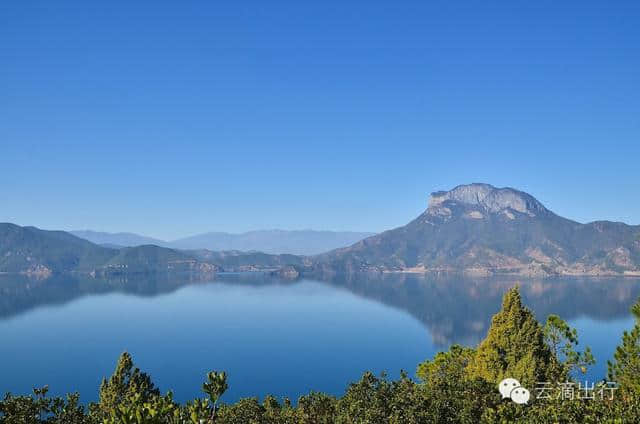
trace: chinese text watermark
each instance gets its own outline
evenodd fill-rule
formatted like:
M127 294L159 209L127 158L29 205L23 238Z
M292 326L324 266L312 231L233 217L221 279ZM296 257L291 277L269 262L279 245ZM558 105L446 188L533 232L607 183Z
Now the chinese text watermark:
M549 400L553 399L568 400L613 400L615 391L618 389L617 384L613 382L600 382L598 383L586 381L577 383L568 381L559 383L541 382L537 382L534 391L535 399L545 399ZM529 390L523 387L517 379L511 378L506 378L499 383L498 389L503 398L509 398L517 404L527 404L531 397Z

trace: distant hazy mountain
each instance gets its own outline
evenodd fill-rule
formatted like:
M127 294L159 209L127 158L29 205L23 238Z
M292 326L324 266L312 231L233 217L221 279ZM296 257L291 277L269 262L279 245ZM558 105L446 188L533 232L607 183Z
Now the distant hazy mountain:
M184 271L213 272L219 268L198 260L191 255L171 249L150 245L116 249L100 246L63 231L47 231L32 227L22 227L7 223L0 223L0 272L28 274L43 277L56 273L78 272L85 273L108 273L150 272L171 270Z
M355 232L340 232L305 230L294 231L276 230L262 230L236 234L214 232L198 235L174 241L169 244L172 248L185 249L206 249L216 251L236 250L241 251L258 251L271 254L284 254L311 255L326 252L333 249L350 245L362 239L370 236L375 233Z
M117 248L104 247L62 231L49 231L31 227L23 227L8 223L0 223L0 273L19 273L45 278L53 274L70 273L79 273L97 275L114 275L135 273L166 272L184 272L209 273L219 271L252 271L256 270L281 271L283 276L296 277L299 273L293 266L300 269L309 264L308 260L301 256L289 255L271 255L259 252L213 252L206 250L180 250L151 245Z
M99 246L63 231L47 231L32 227L23 227L8 223L0 223L0 272L18 272L47 275L53 272L66 272L80 270L89 271L99 265L104 263L118 252L115 250Z
M409 224L368 238L346 248L336 250L314 258L317 270L338 271L460 271L476 274L506 273L528 275L572 274L591 275L640 275L640 227L617 222L600 221L584 224L560 217L549 210L529 194L510 188L497 188L487 184L471 184L456 187L452 190L432 193L427 210Z
M342 232L303 230L296 231L276 230L264 230L235 234L220 232L213 232L201 234L173 241L166 241L143 236L131 233L109 233L86 230L84 231L71 231L70 233L78 237L83 238L97 244L110 247L125 246L136 246L149 244L177 249L205 249L217 251L258 251L271 254L283 254L314 255L338 248L348 246L362 239L370 236L375 233L357 232Z
M89 230L81 230L79 231L69 231L69 233L74 235L77 237L90 241L95 244L111 246L118 247L116 246L129 247L143 245L148 245L167 246L165 241L132 233L124 232L116 233L100 232Z

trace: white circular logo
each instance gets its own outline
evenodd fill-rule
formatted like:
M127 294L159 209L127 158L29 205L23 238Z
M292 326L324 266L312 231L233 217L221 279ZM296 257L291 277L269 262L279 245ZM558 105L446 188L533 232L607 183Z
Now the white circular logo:
M499 383L498 388L503 398L509 398L513 401L518 404L527 404L530 398L530 392L526 388L522 387L519 381L513 378L506 378Z

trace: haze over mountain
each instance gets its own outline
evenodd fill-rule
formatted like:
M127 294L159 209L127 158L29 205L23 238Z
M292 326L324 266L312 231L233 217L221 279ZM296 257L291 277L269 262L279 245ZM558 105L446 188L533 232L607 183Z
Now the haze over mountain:
M497 188L487 184L460 185L452 190L432 193L426 211L407 225L368 238L346 248L336 250L315 258L317 268L333 272L380 271L426 272L431 271L462 271L475 274L503 273L529 275L573 274L580 275L640 275L640 226L633 226L618 222L600 221L582 224L556 215L529 194L510 188Z
M9 223L0 223L0 273L20 273L46 279L53 274L70 273L78 273L104 276L137 273L172 272L211 273L219 271L249 271L262 270L287 272L289 276L297 276L297 271L290 266L295 266L300 269L308 265L308 261L302 256L288 255L272 255L259 252L241 252L237 251L213 252L206 250L179 250L153 245L143 245L131 247L113 248L95 244L63 231L51 231L39 229L35 227L23 227Z
M273 254L284 254L311 255L323 253L336 248L348 246L375 233L361 232L341 232L306 230L295 230L291 231L274 229L276 230L263 230L246 232L241 234L232 234L220 232L214 232L192 236L171 242L170 247L184 249L206 249L216 251L232 250L247 251L258 251Z
M162 271L213 272L223 270L264 270L277 271L289 277L305 274L376 272L462 272L477 275L502 274L541 275L640 275L640 227L617 222L599 221L583 224L556 215L529 194L510 188L497 188L487 184L461 185L451 190L432 193L426 211L407 225L366 238L350 246L314 256L283 254L278 255L255 251L243 252L236 250L216 252L206 249L189 249L201 245L220 250L222 246L248 249L258 244L266 250L279 250L309 240L309 232L254 232L233 241L218 234L206 235L168 244L180 246L182 250L153 245L113 248L98 245L61 231L47 231L10 224L0 224L0 272L18 272L45 275L62 272L116 273ZM312 248L318 249L322 242L339 239L335 233L311 232L319 236ZM110 243L126 241L102 237L97 241ZM137 240L128 234L128 240Z
M117 253L116 250L98 246L90 242L62 231L52 231L42 230L35 227L23 227L8 223L0 223L0 272L10 272L29 273L47 275L53 272L90 271L100 264L104 263Z
M363 232L345 232L302 230L276 230L261 230L235 234L223 232L209 232L171 241L162 240L131 233L110 233L87 230L81 231L69 231L74 235L100 245L117 246L135 246L148 244L177 249L206 249L216 251L236 250L241 251L258 251L271 254L285 254L312 255L326 252L333 249L348 246L375 233Z
M149 244L166 247L167 242L159 239L144 236L133 233L125 232L114 233L93 231L91 230L73 230L75 231L68 231L75 236L89 241L96 244L126 247L130 247Z
M35 227L22 227L8 223L0 223L0 272L20 273L43 277L47 277L54 273L78 272L83 273L104 273L149 272L173 270L185 271L214 272L216 267L196 260L193 256L182 252L152 245L147 245L117 249L100 246L66 232L42 230Z

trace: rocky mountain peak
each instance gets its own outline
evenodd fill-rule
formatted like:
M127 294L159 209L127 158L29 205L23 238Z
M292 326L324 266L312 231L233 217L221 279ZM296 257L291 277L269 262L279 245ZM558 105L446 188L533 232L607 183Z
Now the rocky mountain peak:
M465 185L460 185L449 191L440 191L432 193L429 199L428 210L435 211L446 206L447 203L455 203L478 208L490 213L496 213L511 210L531 216L535 216L548 213L550 212L537 200L532 196L526 193L510 188L497 188L488 184L476 183Z

